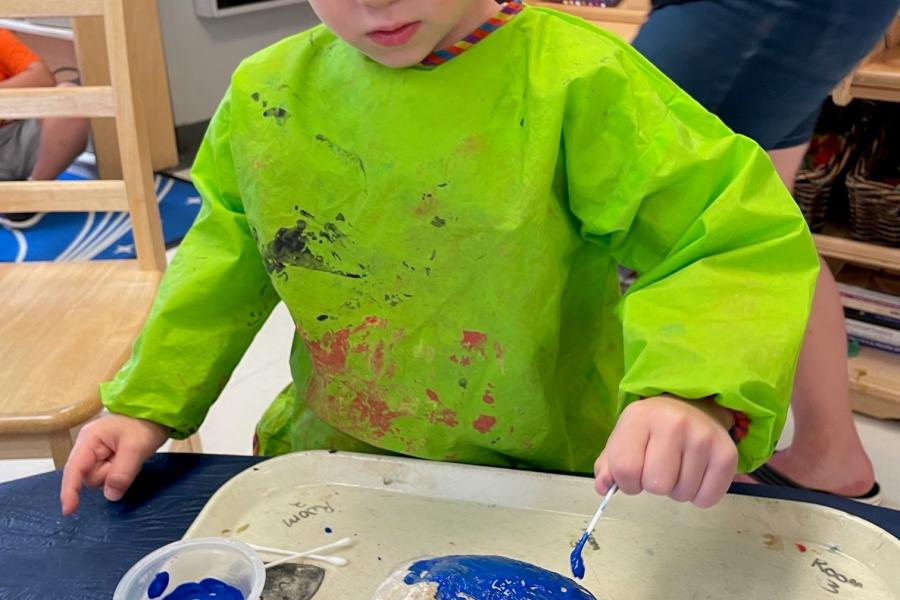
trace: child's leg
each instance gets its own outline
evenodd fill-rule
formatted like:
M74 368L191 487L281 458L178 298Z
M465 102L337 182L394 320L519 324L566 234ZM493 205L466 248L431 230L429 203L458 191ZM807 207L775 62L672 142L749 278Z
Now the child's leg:
M49 118L43 120L39 149L36 163L30 177L35 180L54 180L69 167L86 148L90 125L90 120L83 118ZM70 86L74 84L63 83L59 87Z

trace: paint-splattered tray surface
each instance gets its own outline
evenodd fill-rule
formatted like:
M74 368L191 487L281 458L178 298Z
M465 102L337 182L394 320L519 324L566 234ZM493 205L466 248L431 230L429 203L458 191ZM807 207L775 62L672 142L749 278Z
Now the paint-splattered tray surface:
M267 461L235 477L216 493L187 532L186 537L227 536L262 545L305 550L347 535L355 538L354 546L340 553L351 561L346 568L327 567L315 600L366 600L400 563L419 557L458 554L493 554L519 559L568 575L568 554L599 502L588 479L381 457L313 452L289 455ZM705 511L646 495L631 497L616 495L594 534L596 543L585 548L586 575L583 585L600 600L685 598L800 599L832 598L900 600L900 541L872 524L836 510L813 505L742 496L729 496L715 508ZM313 597L306 594L269 597L299 600Z

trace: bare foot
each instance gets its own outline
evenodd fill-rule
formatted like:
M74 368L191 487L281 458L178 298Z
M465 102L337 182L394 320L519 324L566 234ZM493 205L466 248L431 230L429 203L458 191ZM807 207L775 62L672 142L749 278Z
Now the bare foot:
M836 495L851 497L862 496L870 491L875 482L874 472L869 458L861 448L856 452L844 454L821 455L814 458L803 458L793 446L775 454L768 462L769 466L806 488L829 492ZM733 481L744 483L759 483L749 475L737 475Z

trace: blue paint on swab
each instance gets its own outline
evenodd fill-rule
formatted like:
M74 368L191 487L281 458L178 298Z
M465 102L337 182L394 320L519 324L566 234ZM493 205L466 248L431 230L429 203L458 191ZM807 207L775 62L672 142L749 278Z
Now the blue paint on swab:
M618 489L618 485L614 484L609 489L607 493L602 500L598 509L594 515L587 528L570 554L570 564L573 575L576 579L583 579L585 572L585 567L582 554L584 546L589 539L599 520L606 508L611 498Z
M583 549L589 538L589 534L586 532L581 537L570 555L570 565L574 577L578 579L583 579L585 572L585 567L582 555Z

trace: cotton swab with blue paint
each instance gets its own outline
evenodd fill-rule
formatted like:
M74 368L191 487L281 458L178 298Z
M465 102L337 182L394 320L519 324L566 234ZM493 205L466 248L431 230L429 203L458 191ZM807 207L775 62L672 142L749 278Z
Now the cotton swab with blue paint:
M585 567L582 555L583 548L590 537L598 522L601 516L605 510L611 498L619 488L614 483L609 489L607 493L602 500L600 505L589 524L570 555L570 564L572 572L575 578L579 579L583 579L585 572Z
M348 536L335 542L306 551L302 552L295 552L287 550L262 546L253 544L247 544L252 548L258 552L280 555L284 557L274 561L269 562L264 565L266 569L301 558L305 558L337 566L346 566L349 562L346 558L339 556L327 556L319 554L323 552L351 546L353 542Z

